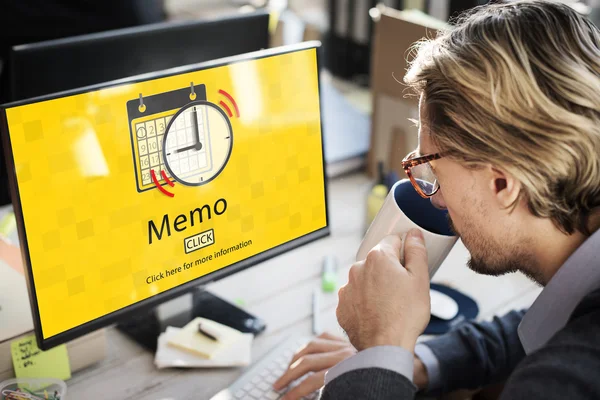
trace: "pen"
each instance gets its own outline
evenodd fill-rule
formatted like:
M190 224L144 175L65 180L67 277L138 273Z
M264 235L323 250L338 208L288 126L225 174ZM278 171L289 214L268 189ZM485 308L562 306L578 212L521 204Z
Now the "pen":
M214 331L211 332L209 328L201 326L203 325L199 323L198 328L198 332L208 338L215 341L218 341L218 338Z
M312 326L313 334L316 335L321 334L321 330L319 316L320 306L319 297L319 293L318 289L314 289L312 297Z

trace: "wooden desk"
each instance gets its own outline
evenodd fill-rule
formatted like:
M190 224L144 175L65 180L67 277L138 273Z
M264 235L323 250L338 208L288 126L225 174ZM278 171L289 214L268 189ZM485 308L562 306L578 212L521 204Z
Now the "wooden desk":
M314 288L320 286L320 274L323 257L330 253L338 258L340 283L346 282L348 269L352 262L364 231L365 200L372 183L362 173L330 180L329 201L331 236L297 249L210 285L210 290L229 300L240 298L245 300L249 311L265 319L268 325L267 330L254 341L252 359L257 360L273 346L289 334L311 334L311 295ZM103 362L77 373L68 382L68 399L127 399L132 400L207 399L234 381L242 372L242 368L185 370L177 369L157 370L153 363L154 355L143 349L112 327L107 330L108 356ZM469 254L459 241L433 281L451 285L475 298L479 302L481 318L487 319L495 313L529 305L539 293L538 287L519 273L496 278L477 275L464 266ZM334 294L322 294L321 313L323 330L342 334L334 316L338 296Z

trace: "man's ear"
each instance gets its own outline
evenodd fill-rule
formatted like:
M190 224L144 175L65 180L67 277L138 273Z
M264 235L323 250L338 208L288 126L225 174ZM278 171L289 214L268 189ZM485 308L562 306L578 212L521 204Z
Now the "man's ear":
M506 171L492 166L490 166L490 188L494 197L495 197L501 207L507 208L513 204L518 198L521 191L521 184L513 175Z

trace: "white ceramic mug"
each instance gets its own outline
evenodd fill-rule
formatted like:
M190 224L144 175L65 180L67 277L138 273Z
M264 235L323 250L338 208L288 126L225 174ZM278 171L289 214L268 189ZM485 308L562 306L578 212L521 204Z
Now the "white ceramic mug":
M422 198L416 191L408 179L404 179L395 183L388 194L382 207L371 224L360 246L356 257L357 261L365 259L369 251L374 247L386 236L390 234L401 234L403 239L411 228L418 228L423 232L428 258L428 263L430 278L434 275L458 239L451 230L447 218L447 211L435 208L429 199ZM403 246L400 259L403 263Z

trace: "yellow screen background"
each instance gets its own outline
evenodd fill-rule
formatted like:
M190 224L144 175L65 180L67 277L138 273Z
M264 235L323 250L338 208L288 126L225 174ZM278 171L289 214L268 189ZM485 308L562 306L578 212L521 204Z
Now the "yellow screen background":
M316 55L314 48L139 83L123 85L11 108L6 112L43 335L48 338L239 261L326 226L326 219ZM223 89L235 97L241 116L230 118L233 130L233 149L227 166L215 180L202 186L191 187L176 183L174 187L164 186L176 195L172 199L153 189L139 193L137 189L126 104L129 100L188 87L191 82L205 84L208 101L218 104L223 98L217 91ZM227 201L226 212L203 222L180 232L172 229L176 215L185 214L206 204L212 207L220 197ZM146 278L251 239L251 245L150 284L146 284ZM184 254L183 239L213 228L215 244L188 254ZM172 234L148 245L148 221L152 219L159 228L165 214L169 215Z

